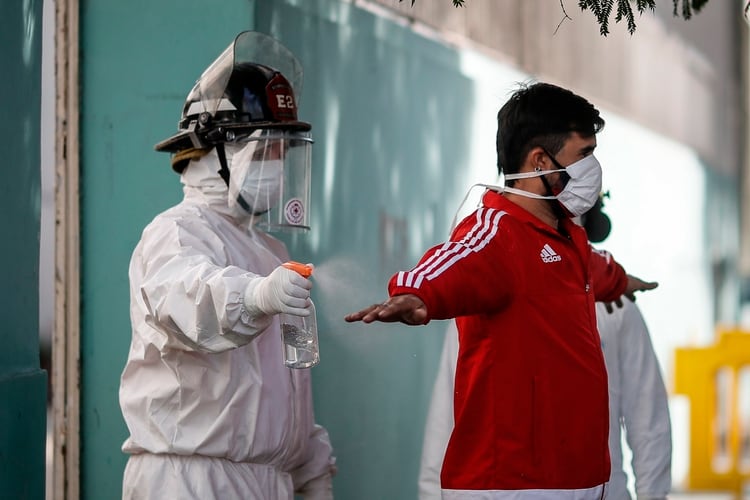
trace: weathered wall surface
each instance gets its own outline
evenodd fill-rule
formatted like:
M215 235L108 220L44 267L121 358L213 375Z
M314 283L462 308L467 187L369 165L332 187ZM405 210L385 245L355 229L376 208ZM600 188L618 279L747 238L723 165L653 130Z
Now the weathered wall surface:
M477 45L538 78L566 86L588 97L597 105L604 106L653 130L690 146L714 169L732 175L739 173L740 127L744 113L741 102L739 54L740 32L743 21L737 2L712 1L688 22L672 16L672 2L660 0L656 11L636 18L637 28L634 35L628 34L625 24L610 22L610 34L604 39L592 13L581 11L574 0L565 0L561 3L544 0L467 0L465 8L454 8L450 0L417 0L412 8L410 0L366 0L391 10L399 15L434 28L446 38Z

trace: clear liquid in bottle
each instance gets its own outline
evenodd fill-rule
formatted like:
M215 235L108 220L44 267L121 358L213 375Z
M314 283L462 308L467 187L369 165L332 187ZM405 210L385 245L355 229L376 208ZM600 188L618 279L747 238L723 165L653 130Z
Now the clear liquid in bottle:
M309 368L318 364L320 359L319 357L318 340L315 309L314 305L311 305L311 314L306 317L295 316L287 314L281 314L281 324L284 364L290 368Z

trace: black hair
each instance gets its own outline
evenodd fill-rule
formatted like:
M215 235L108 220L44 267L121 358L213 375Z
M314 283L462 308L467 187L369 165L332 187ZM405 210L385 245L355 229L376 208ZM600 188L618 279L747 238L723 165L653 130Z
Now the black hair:
M584 98L568 90L551 84L539 82L531 84L521 84L499 111L497 116L498 124L496 141L498 168L498 173L512 174L518 172L527 154L535 147L542 147L553 156L562 149L571 132L576 132L585 137L590 137L601 131L605 123L598 110Z

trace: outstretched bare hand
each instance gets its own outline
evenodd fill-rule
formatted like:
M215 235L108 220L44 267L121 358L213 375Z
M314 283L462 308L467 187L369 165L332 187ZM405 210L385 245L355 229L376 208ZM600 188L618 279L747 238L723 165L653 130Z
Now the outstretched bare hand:
M388 322L401 322L410 325L420 325L424 324L427 317L426 305L416 295L408 294L393 296L381 304L375 304L359 311L346 316L344 321L351 322L362 321L365 323L370 323L375 321Z
M636 300L635 292L639 292L651 290L658 287L658 282L647 282L631 275L627 275L628 281L625 291L623 295L628 298L631 302L635 302ZM618 298L613 302L608 302L604 304L607 312L612 313L615 306L619 308L623 307L622 299Z
M628 281L626 289L624 295L629 299L634 302L636 300L635 296L635 292L639 292L646 291L654 289L658 286L658 282L647 282L640 279L631 275L627 275Z

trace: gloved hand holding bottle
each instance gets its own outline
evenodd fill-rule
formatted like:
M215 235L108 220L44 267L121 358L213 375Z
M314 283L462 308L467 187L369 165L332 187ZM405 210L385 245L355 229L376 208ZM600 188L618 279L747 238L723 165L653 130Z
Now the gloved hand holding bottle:
M304 276L297 272L282 265L273 270L268 276L253 279L246 288L244 296L244 305L249 312L270 315L282 313L300 316L309 316L311 311L310 289L312 288L312 282Z
M245 290L244 305L249 312L260 312L267 315L278 314L281 323L284 364L291 368L309 368L319 363L318 339L315 308L310 296L311 282L308 278L312 275L313 266L290 261L276 268L269 276L252 280Z

